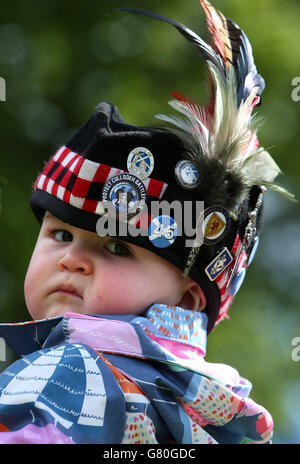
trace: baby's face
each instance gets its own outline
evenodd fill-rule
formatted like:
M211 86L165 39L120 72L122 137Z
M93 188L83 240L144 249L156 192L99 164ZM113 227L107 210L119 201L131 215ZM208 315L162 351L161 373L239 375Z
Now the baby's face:
M185 290L186 280L182 278L182 272L174 266L150 251L109 237L101 237L94 233L77 228L61 221L47 211L40 232L25 279L25 296L27 307L33 319L39 319L57 316L69 311L84 314L142 314L152 303L157 303L177 305Z

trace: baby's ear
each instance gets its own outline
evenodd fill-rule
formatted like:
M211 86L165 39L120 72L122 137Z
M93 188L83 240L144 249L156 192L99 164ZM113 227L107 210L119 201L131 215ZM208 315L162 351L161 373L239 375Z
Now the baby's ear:
M184 286L182 295L180 299L176 305L182 308L196 311L201 311L205 309L206 305L206 298L200 286L192 280L193 279L188 278Z

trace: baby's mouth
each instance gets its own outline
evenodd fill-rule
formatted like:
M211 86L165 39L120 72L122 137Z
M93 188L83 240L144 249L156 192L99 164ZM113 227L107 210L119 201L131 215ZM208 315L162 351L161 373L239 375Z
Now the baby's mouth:
M78 292L75 288L75 286L62 284L63 285L60 285L56 288L50 293L59 293L63 294L68 295L75 298L83 299L83 298Z

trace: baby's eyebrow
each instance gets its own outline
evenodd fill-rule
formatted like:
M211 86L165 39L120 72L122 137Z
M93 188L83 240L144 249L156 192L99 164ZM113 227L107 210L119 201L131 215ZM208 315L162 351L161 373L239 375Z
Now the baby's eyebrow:
M61 223L61 221L57 218L51 214L46 212L46 213L44 217L44 222L51 223L51 222L56 223Z

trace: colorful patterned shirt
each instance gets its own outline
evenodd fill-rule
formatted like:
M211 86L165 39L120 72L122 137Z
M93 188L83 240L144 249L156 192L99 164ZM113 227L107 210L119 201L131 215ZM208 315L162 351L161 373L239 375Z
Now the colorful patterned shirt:
M204 360L206 345L206 329L207 319L206 314L158 304L154 304L141 316L124 315L116 316L94 316L68 313L60 317L15 324L0 324L0 337L22 357L0 374L0 443L95 444L144 444L259 443L269 443L272 435L273 422L269 412L249 398L251 383L240 376L236 370L227 365L208 363Z

